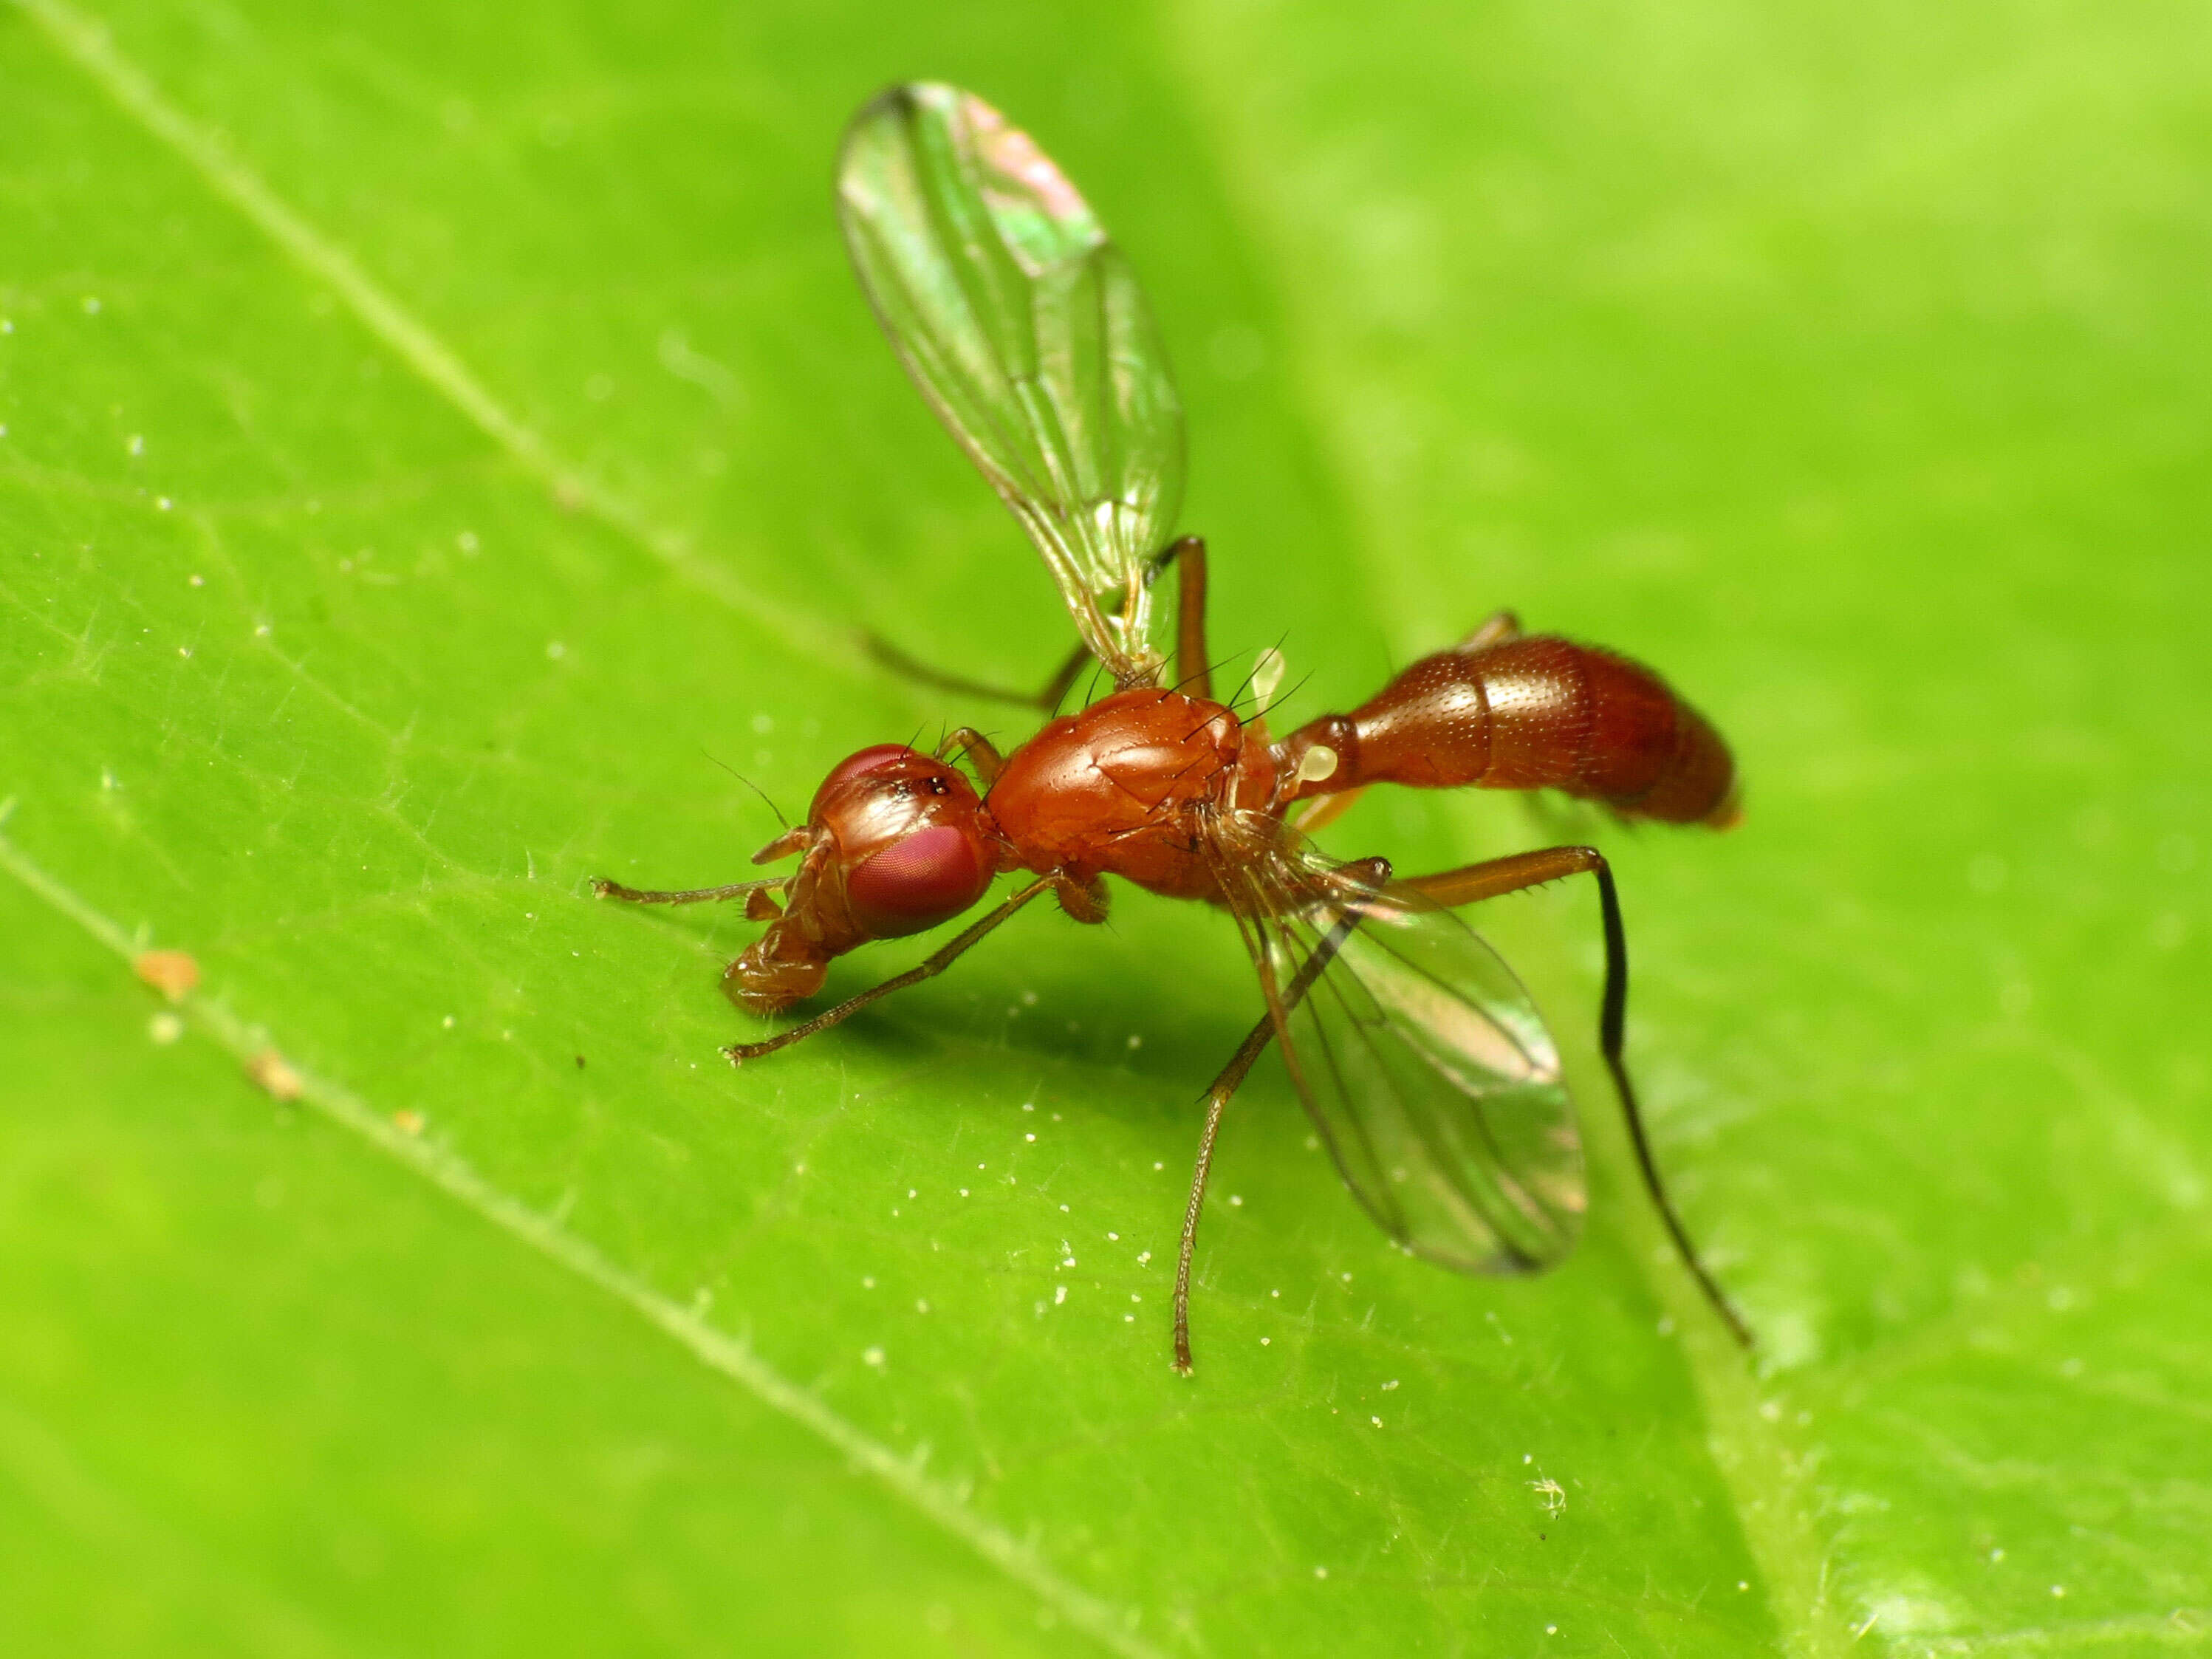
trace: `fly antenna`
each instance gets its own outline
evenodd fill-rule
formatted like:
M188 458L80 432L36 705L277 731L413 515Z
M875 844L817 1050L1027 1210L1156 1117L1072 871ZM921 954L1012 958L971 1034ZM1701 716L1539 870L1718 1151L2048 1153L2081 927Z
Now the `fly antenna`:
M789 820L774 801L759 786L707 750L702 746L702 752L708 758L750 789L764 802L777 818L781 826L787 831L791 827Z

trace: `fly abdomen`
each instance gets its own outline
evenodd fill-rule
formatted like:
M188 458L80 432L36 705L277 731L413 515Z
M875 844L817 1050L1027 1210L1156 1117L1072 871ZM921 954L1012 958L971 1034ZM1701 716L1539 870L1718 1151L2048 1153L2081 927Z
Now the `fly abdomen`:
M1601 802L1625 816L1724 827L1737 816L1732 757L1713 727L1651 671L1614 653L1553 636L1520 636L1476 649L1444 652L1418 660L1352 714L1325 716L1293 732L1282 746L1282 772L1295 780L1292 798L1329 794L1382 781L1422 787L1553 788Z

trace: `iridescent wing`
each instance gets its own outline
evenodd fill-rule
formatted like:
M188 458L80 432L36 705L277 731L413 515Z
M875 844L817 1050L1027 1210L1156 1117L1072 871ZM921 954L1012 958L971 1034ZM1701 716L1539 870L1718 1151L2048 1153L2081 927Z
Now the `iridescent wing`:
M858 276L893 347L927 400L1026 531L1051 571L1086 646L1125 684L1154 678L1163 659L1152 645L1145 563L1168 542L1182 485L1183 423L1179 400L1148 307L1125 259L1073 186L1029 137L973 94L944 83L916 82L888 89L857 114L844 140L838 173L841 219Z
M1577 1120L1550 1034L1528 992L1497 953L1456 916L1404 886L1362 880L1359 866L1338 866L1299 843L1258 857L1224 860L1236 876L1231 902L1260 972L1275 1034L1295 1085L1348 1186L1389 1236L1410 1251L1462 1271L1538 1271L1559 1262L1578 1239L1587 1194Z

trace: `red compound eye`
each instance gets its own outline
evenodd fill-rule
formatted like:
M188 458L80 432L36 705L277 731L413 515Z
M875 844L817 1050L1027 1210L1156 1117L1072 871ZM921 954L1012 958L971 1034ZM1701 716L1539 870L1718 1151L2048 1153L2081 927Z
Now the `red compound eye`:
M847 894L855 918L874 937L896 937L927 929L967 908L980 897L990 881L970 835L957 825L939 823L903 836L867 860L848 878Z

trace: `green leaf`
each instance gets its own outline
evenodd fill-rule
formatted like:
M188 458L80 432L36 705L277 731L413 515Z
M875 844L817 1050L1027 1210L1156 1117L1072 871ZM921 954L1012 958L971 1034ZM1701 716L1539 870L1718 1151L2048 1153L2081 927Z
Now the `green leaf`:
M0 1532L10 1652L930 1651L2069 1654L2187 1649L2212 1622L2206 1365L2208 680L2204 408L2212 406L2203 16L2181 8L1247 5L1047 15L1025 7L109 8L0 10ZM975 86L1061 161L1129 253L1179 369L1192 429L1188 525L1213 544L1217 649L1286 644L1304 714L1343 706L1498 605L1661 665L1738 743L1751 817L1729 837L1620 831L1495 800L1372 798L1332 838L1416 870L1549 836L1600 837L1620 868L1638 973L1631 1040L1677 1198L1762 1338L1741 1358L1665 1254L1590 1060L1595 907L1569 890L1481 915L1568 1040L1594 1158L1589 1233L1559 1273L1516 1283L1465 1280L1392 1253L1338 1186L1276 1071L1238 1098L1201 1243L1195 1378L1167 1368L1166 1288L1201 1088L1255 1014L1249 969L1223 918L1121 892L1109 930L1028 911L952 973L775 1060L732 1074L714 1050L744 1028L714 983L744 923L593 903L586 879L729 880L775 824L719 759L793 809L842 753L984 713L868 668L858 627L988 680L1042 680L1066 627L1019 535L906 386L845 270L828 185L841 125L877 85L920 74ZM129 972L147 945L191 951L201 986L173 1012ZM833 989L913 960L914 944L847 960ZM274 1052L301 1085L287 1104L245 1074Z

